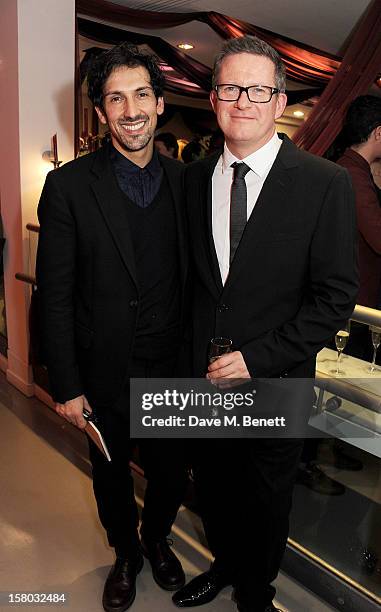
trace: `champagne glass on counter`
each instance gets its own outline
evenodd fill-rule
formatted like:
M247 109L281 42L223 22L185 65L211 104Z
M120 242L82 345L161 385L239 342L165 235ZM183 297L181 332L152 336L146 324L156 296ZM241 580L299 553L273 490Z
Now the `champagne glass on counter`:
M369 328L371 332L371 335L374 352L373 350L373 357L372 362L369 369L369 373L373 373L375 369L375 364L377 352L381 342L381 328L370 326Z
M335 336L335 340L336 348L338 353L336 365L336 375L340 375L340 365L341 355L346 346L347 342L349 338L350 330L350 321L349 321L338 330Z

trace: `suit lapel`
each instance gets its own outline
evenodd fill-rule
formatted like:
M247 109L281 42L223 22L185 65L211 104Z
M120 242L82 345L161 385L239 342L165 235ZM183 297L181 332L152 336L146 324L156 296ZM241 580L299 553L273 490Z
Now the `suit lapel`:
M212 218L212 178L214 170L220 156L220 152L207 158L203 164L203 174L199 186L200 190L200 194L199 198L201 214L201 223L200 227L205 228L204 235L204 242L208 261L213 281L219 295L223 289L223 287L220 270L213 237Z
M186 233L186 225L183 183L182 177L183 179L182 167L180 170L174 167L174 162L159 154L159 159L167 179L172 196L174 206L176 221L179 256L180 274L183 291L184 289L187 275L188 263L188 257Z
M104 146L98 152L93 165L92 170L96 177L91 186L97 202L106 224L110 232L124 264L132 279L137 287L137 282L134 250L126 211L126 204L122 193L118 186L109 160L108 147Z

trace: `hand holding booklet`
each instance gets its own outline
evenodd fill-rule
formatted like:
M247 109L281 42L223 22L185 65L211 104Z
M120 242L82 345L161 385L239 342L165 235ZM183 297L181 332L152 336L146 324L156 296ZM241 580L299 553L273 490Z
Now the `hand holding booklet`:
M111 463L111 457L109 452L105 441L101 433L96 424L96 419L94 415L87 410L83 410L83 415L87 422L86 426L84 430L91 440L94 442L97 447L107 459Z

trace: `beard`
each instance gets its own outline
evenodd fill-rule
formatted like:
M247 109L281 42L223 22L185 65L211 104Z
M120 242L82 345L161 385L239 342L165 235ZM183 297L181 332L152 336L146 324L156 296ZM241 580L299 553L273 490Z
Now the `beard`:
M147 146L153 137L155 129L156 128L149 125L149 117L146 115L140 115L133 118L128 118L118 121L113 130L112 131L114 138L116 138L121 147L125 150L131 152L142 150ZM124 129L123 125L133 122L137 122L139 121L144 121L146 126L147 126L143 133L135 134L131 131L130 133Z
M117 139L121 147L127 151L133 152L134 151L138 151L144 149L148 145L151 140L153 136L153 131L138 135L134 135L122 134Z

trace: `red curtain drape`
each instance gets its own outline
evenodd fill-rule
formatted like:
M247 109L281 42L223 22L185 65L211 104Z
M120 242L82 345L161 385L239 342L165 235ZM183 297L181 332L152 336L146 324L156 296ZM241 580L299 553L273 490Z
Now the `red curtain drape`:
M240 20L231 18L216 12L209 12L206 17L199 19L207 22L219 35L225 39L247 35L257 36L267 42L277 50L286 66L288 78L314 86L326 84L335 74L340 65L340 57L319 51L309 46L264 29L255 26Z
M144 34L132 32L81 18L77 18L78 33L92 40L113 45L126 41L139 45L148 45L160 58L177 71L172 75L170 71L165 73L166 84L165 89L173 93L204 99L208 99L211 86L211 69L189 57L185 57L183 53L171 46L160 38ZM310 88L306 89L288 91L288 104L293 104L321 94L322 88ZM85 79L90 64L94 57L102 52L102 48L90 47L86 51L81 63L81 82ZM179 81L178 74L186 76L190 82ZM199 86L196 90L194 83Z
M79 48L78 27L78 23L76 19L75 30L75 70L74 74L75 92L74 117L74 157L76 157L78 153L79 147L79 130L80 118L82 115L82 92L81 88L80 67L80 55Z
M162 59L170 66L176 69L190 81L189 88L185 83L177 84L176 80L167 75L167 89L181 95L190 95L201 98L208 98L211 85L211 72L210 68L201 63L177 49L158 37L127 31L123 29L80 18L77 19L79 33L84 36L95 41L115 45L127 40L135 44L146 44ZM87 71L86 61L82 67L82 75ZM196 91L192 83L198 86L200 89Z
M215 12L171 13L147 11L133 9L103 0L77 0L77 13L88 16L113 22L122 25L151 29L174 27L196 20L206 23L223 38L239 37L247 34L256 35L265 40L279 52L286 66L288 76L295 80L311 86L318 86L325 85L334 75L340 65L340 58L331 54L320 51L309 46L272 32L237 19Z
M344 116L349 103L358 96L366 93L380 71L381 63L381 0L373 0L358 26L351 40L340 67L335 76L327 86L305 124L298 130L293 139L298 146L318 155L324 154L342 128Z
M203 12L178 13L140 10L131 8L105 0L76 0L76 6L77 12L84 15L106 20L121 25L126 25L130 27L134 27L150 29L157 29L177 26L185 24L204 16Z

